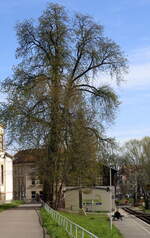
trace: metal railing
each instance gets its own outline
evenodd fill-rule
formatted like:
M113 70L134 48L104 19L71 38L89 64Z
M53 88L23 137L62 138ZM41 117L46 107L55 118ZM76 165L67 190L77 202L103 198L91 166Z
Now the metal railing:
M71 238L99 238L99 237L93 234L82 227L73 222L64 216L63 216L58 212L54 210L50 207L49 206L47 203L44 203L43 205L46 210L51 216L51 218L61 226L64 227L65 230Z

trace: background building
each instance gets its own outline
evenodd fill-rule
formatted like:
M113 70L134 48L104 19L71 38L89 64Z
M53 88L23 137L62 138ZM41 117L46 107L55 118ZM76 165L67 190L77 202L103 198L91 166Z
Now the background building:
M115 208L115 182L116 170L111 169L112 180L112 185L110 188L110 169L106 166L102 166L100 174L97 178L96 184L89 187L84 185L80 186L77 184L66 183L63 188L63 192L62 201L60 202L60 206L69 210L79 210L82 202L82 207L89 211L109 211ZM43 185L41 183L39 177L38 162L42 155L42 150L24 150L18 152L15 156L13 163L13 170L14 192L14 199L21 199L27 201L32 201L42 196Z
M8 201L12 200L13 196L13 174L12 161L13 157L6 152L5 153L4 144L4 128L1 124L0 127L0 202Z
M13 167L13 175L14 199L24 200L28 202L33 201L37 199L37 197L42 196L42 191L43 187L41 183L40 182L39 177L37 171L38 151L36 150L22 150L24 151L20 151L14 156Z

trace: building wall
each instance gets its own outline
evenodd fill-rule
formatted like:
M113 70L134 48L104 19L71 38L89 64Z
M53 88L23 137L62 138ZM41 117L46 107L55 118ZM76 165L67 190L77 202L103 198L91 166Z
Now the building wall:
M35 200L37 198L37 194L41 195L42 194L43 186L41 185L36 172L35 164L33 163L22 163L16 164L14 162L13 171L14 177L13 181L14 185L14 197L15 199L19 199L29 201Z
M0 160L0 201L5 200L5 186L4 171L4 160L2 156L2 155L1 153ZM2 172L2 165L3 167L3 175Z
M7 201L12 200L13 196L13 177L12 162L12 158L9 154L5 152L4 145L4 128L0 123L0 201Z
M65 192L65 198L64 196L65 204L65 209L77 211L75 210L79 210L79 190L69 190Z
M6 182L5 180L6 190L6 196L5 198L8 202L8 200L12 200L13 198L13 165L12 160L13 159L9 158L6 157L5 173L5 178Z
M113 210L115 209L114 192L114 187L111 187L111 191L108 191L107 193L107 187L100 187L98 188L82 188L82 204L83 208L87 211L108 211ZM65 195L65 208L69 210L79 210L79 189L75 189L73 190L66 190Z
M5 200L8 201L13 199L13 181L12 164L12 158L8 157L8 156L1 152L0 155L0 200L3 201ZM2 165L3 167L3 176L2 173Z
M25 185L25 181L24 177L25 179L24 173L25 175L24 167L18 166L13 166L13 179L14 195L14 199L20 199L18 200L24 199L25 195L25 189L26 183Z

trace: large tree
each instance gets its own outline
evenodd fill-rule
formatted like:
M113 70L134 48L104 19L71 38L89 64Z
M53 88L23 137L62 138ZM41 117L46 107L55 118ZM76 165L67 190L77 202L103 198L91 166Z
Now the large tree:
M104 36L103 31L103 27L95 22L92 17L80 14L73 16L69 16L63 7L57 4L49 4L47 8L35 24L32 20L26 20L22 23L18 24L16 28L18 41L19 46L16 51L17 58L21 59L20 63L14 68L14 72L12 78L7 78L2 84L2 88L3 92L7 93L7 102L2 104L0 108L0 118L1 122L7 125L10 141L15 141L19 144L25 147L39 147L43 146L47 148L47 173L48 181L45 182L49 188L48 200L52 200L53 196L53 189L60 169L62 153L67 150L75 139L71 139L72 132L71 125L75 125L72 120L78 113L74 106L80 99L89 104L89 109L98 112L101 127L102 129L103 122L112 121L119 103L118 98L113 89L99 81L99 73L105 73L118 81L122 79L122 74L126 69L126 60L118 45L110 39ZM93 126L88 125L86 129L98 138L102 137ZM93 106L93 101L96 105L95 109ZM92 99L90 105L90 96Z

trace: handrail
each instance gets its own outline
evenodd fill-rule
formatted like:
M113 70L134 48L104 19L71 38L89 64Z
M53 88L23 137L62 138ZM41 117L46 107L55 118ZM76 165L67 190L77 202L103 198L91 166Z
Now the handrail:
M89 231L77 224L73 222L69 219L62 215L58 212L51 208L47 203L43 203L43 205L46 210L58 224L58 225L63 226L68 234L71 238L100 238L98 237Z

